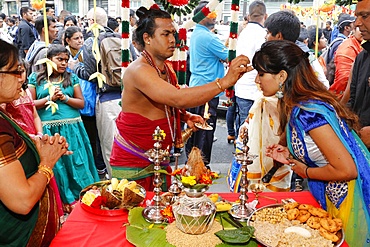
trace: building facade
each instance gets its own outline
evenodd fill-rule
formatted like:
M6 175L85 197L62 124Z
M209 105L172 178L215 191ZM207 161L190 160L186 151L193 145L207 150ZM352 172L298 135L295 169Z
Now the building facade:
M93 7L94 1L92 0L50 0L46 2L47 6L54 8L57 16L62 9L70 11L75 15L81 17L85 15L89 9ZM103 8L107 11L108 15L114 17L121 16L121 0L96 0L96 5ZM19 11L20 7L26 6L30 6L30 0L4 0L3 12L10 16L15 15L19 15ZM226 23L231 20L231 0L223 0L217 8L217 12L220 13L218 19L222 20ZM286 0L266 0L265 3L267 7L267 13L270 14L280 10L281 4L287 4ZM249 3L254 0L240 0L240 6L239 15L241 20L248 12ZM141 5L142 0L130 0L130 7L133 9L138 9ZM313 6L313 0L306 0L298 4L303 7L309 6Z

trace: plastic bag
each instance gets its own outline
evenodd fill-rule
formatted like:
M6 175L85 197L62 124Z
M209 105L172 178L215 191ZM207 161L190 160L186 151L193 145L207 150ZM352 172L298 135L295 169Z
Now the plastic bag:
M85 101L84 108L82 109L80 109L80 114L84 116L94 116L95 114L96 99L97 95L96 90L96 84L94 83L92 83L86 80L80 79L79 83L81 88L82 93Z

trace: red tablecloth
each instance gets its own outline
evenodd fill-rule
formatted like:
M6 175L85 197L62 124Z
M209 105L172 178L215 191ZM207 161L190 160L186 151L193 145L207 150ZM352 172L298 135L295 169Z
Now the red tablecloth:
M133 246L126 239L126 229L124 224L127 223L127 213L116 216L104 216L93 214L84 210L79 203L78 203L73 211L51 244L52 247L63 247L67 246L71 247L92 246L96 247L105 246L114 247ZM303 192L264 192L260 194L258 207L276 203L276 201L262 197L266 196L278 199L280 204L281 199L292 198L298 202L303 203L307 203L315 206L319 206L313 197L307 190ZM239 194L229 193L219 193L220 196L225 199L230 201L234 201L238 198ZM248 193L249 201L253 200L256 197L252 194ZM147 194L148 198L152 198L154 193L148 192ZM348 247L348 244L344 243L341 247Z

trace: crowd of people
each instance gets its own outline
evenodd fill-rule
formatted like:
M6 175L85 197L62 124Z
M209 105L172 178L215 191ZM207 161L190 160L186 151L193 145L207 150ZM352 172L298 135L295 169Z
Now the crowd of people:
M176 28L171 15L155 6L130 11L130 64L121 78L115 80L114 71L104 71L106 44L120 38L119 29L121 18L109 17L104 9L97 7L88 11L85 19L79 18L64 10L56 18L54 9L47 8L47 19L30 7L21 7L19 20L0 15L0 202L0 244L22 246L32 242L46 247L58 231L64 216L72 211L82 189L102 179L115 177L135 180L147 190L153 190L153 166L144 152L153 147L152 133L158 125L167 135L162 145L170 151L173 146L183 147L187 156L195 146L203 153L205 165L209 167L217 122L217 108L221 93L235 85L235 97L227 115L228 129L227 141L238 146L245 137L250 152L263 155L249 166L251 183L258 182L273 168L277 168L266 188L272 191L289 191L296 186L295 180L307 179L311 193L331 215L343 219L346 241L352 246L364 246L369 238L370 212L370 153L370 104L367 96L370 76L369 60L370 21L369 17L370 0L362 0L357 3L355 15L341 14L335 27L331 28L331 22L323 29L312 26L305 28L294 12L285 10L268 15L264 1L256 0L249 4L247 23L240 32L236 47L236 58L229 62L228 44L223 44L214 32L217 16L214 11L196 24L190 40L188 87L180 87L170 59L176 48ZM185 144L180 136L183 123L194 132ZM209 2L201 0L192 13L198 14ZM171 177L163 175L163 191L171 184ZM87 30L95 23L102 27L98 34ZM196 123L202 125L206 121L213 130L203 130L196 127ZM96 77L97 72L109 75L102 84ZM171 173L171 167L165 161L162 168ZM101 62L96 55L97 46L101 53Z

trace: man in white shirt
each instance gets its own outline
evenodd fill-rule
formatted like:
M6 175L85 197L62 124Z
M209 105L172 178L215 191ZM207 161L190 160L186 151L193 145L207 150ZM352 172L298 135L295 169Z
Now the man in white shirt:
M249 6L248 25L243 29L237 41L236 55L244 54L252 60L255 53L265 41L266 31L263 25L267 17L265 3L259 0L255 0ZM251 107L258 94L258 90L255 81L255 79L258 71L254 70L245 74L240 78L235 86L236 106L236 133L238 133L240 127L248 116L249 110Z

